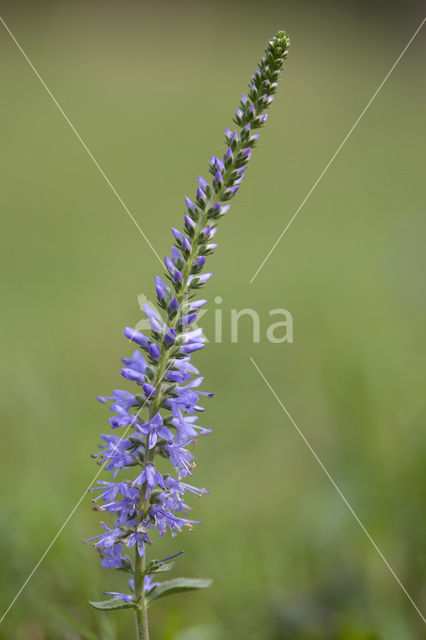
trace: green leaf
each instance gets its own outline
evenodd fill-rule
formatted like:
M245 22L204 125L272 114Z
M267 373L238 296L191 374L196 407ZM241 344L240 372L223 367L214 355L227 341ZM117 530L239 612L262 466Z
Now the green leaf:
M172 580L163 582L159 585L155 587L147 597L148 604L157 599L176 593L193 590L205 588L209 587L213 581L209 579L197 579L177 578Z
M144 573L144 575L148 575L154 573L170 571L173 567L174 566L174 562L169 563L165 564L166 563L161 563L156 560L152 560L149 564Z
M96 609L101 610L114 610L134 608L136 603L132 602L126 602L122 600L117 598L112 599L98 602L89 601L89 604Z

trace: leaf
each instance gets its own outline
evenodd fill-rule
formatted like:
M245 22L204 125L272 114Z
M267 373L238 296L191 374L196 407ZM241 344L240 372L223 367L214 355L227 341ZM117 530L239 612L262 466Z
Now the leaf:
M134 608L136 603L132 602L126 602L122 600L117 598L112 599L98 602L89 601L89 604L96 609L101 610L114 610Z
M154 560L150 562L143 575L147 575L160 572L164 572L169 571L173 568L174 564L174 562L168 563L169 564L161 563L158 561Z
M172 580L163 582L154 588L147 598L149 604L154 600L176 593L210 587L212 580L208 579L197 579L177 578Z
M180 556L185 552L181 551L180 552L170 557L163 560L154 559L150 561L145 571L144 570L144 575L147 575L159 572L163 572L171 570L175 564L173 559ZM171 560L173 562L167 562Z

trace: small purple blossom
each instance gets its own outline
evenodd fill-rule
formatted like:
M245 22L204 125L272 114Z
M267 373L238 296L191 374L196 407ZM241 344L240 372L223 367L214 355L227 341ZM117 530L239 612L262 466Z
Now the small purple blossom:
M105 596L106 595L112 595L113 599L118 599L128 603L132 602L134 598L134 596L128 594L124 594L117 592L108 591L104 591Z
M121 369L121 375L125 378L131 381L133 381L141 384L144 380L144 375L141 373L131 368L127 367Z
M170 431L163 423L163 419L158 412L148 423L140 425L138 428L138 431L144 434L149 436L148 441L148 448L151 449L156 445L158 439L163 439L168 442L172 442L174 438L173 434Z
M122 537L123 533L120 528L111 528L103 522L101 522L101 526L102 526L106 532L93 537L86 540L88 542L93 540L97 540L94 546L98 548L102 552L106 549L115 545L120 538Z
M114 543L111 547L104 549L101 553L101 563L104 568L111 568L122 569L129 565L128 559L122 555L123 551L123 546L118 543Z
M126 368L130 369L136 372L141 374L145 374L146 367L147 365L146 361L144 357L140 351L137 350L133 353L132 358L122 358L122 362L126 365Z
M192 474L191 470L194 457L188 450L184 448L183 444L188 444L187 440L185 443L180 444L174 443L163 446L163 450L169 455L171 462L179 474L179 477L183 477L189 474L193 475Z
M129 408L138 404L138 402L133 394L124 390L114 390L112 396L104 397L98 396L98 400L103 404L107 403L107 400L112 400L113 404L109 407L111 411L116 411L116 407L120 407L125 410L128 410Z
M205 203L207 199L206 193L205 193L201 187L198 187L197 190L196 195L197 201L199 201L201 203Z
M144 578L143 585L143 589L145 594L147 594L151 592L154 588L160 584L159 582L153 582L153 576L151 575L146 575Z
M130 340L145 348L147 348L149 341L147 337L141 332L136 330L130 327L125 327L124 331L124 335Z
M200 176L198 176L198 182L201 189L206 193L208 192L210 188L208 183Z
M126 544L128 548L132 547L136 544L140 557L144 556L145 552L145 545L150 544L150 540L145 529L140 525L139 525L138 529L126 538Z
M150 356L153 360L159 360L161 356L161 350L159 346L155 343L151 343L148 348L148 352Z
M171 300L169 304L169 312L174 313L178 311L179 307L179 302L176 296L174 296Z
M145 304L144 307L144 311L148 319L149 319L152 331L159 332L161 331L161 317L159 313L151 308L149 305Z
M177 269L176 269L173 274L173 282L176 284L182 284L183 280L182 273Z
M164 489L165 487L163 476L157 471L153 463L148 463L142 471L134 481L134 484L139 485L145 485L145 497L152 489L158 485Z
M117 411L116 415L110 418L109 422L112 428L125 427L132 424L136 420L135 416L130 414L120 406L117 406L115 410Z
M164 344L168 347L170 347L175 342L176 338L176 332L174 328L169 328L166 332L163 339Z
M194 203L187 197L185 199L186 205L188 209L191 213L194 213L196 209L196 207Z
M154 386L148 383L144 382L142 385L144 391L148 399L156 396L156 390Z

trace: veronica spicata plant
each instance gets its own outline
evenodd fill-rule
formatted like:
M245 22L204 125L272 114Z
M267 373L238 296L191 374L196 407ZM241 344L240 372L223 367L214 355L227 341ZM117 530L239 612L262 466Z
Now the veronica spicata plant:
M130 576L128 593L104 592L113 597L105 601L91 603L95 608L104 610L133 609L136 616L137 638L145 640L149 638L147 608L157 599L176 592L207 587L211 581L179 578L160 582L156 576L172 568L171 557L163 560L147 559L147 552L156 531L162 537L169 531L173 537L185 526L191 529L197 522L188 518L187 494L201 495L208 492L192 485L190 480L195 465L191 447L199 436L211 432L198 424L198 413L203 412L199 397L213 395L199 390L203 379L191 361L192 353L205 347L202 329L191 329L197 318L197 312L207 301L196 297L212 274L203 272L207 259L217 248L214 238L218 223L230 209L229 202L239 189L259 134L255 132L263 126L268 116L265 112L273 100L281 70L287 55L289 39L281 30L269 43L234 116L235 130L225 130L225 151L223 157L211 156L209 168L211 176L208 181L199 176L194 200L186 198L186 212L182 231L172 227L174 242L170 256L165 258L165 275L156 279L157 308L143 307L151 328L149 336L127 326L123 334L138 347L130 358L123 358L122 376L137 385L134 391L114 390L110 397L97 397L103 403L111 402L110 409L114 415L108 420L113 430L125 429L121 434L111 433L102 436L101 451L95 456L106 470L111 471L112 481L100 481L91 490L97 494L94 500L97 509L108 514L109 524L102 522L103 532L91 539L99 552L103 566L127 572ZM158 457L165 458L169 463L170 472L159 471Z

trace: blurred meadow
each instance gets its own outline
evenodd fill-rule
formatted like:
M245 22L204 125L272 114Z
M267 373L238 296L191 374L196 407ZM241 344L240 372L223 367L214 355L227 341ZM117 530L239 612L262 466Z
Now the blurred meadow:
M196 359L206 376L205 389L216 391L202 422L214 432L198 444L194 484L209 487L212 495L193 501L196 518L205 522L193 532L155 542L154 556L164 557L185 549L173 574L215 579L210 590L163 600L151 610L152 640L416 640L424 637L424 623L249 360L252 356L424 615L426 605L424 534L426 518L425 285L425 34L421 31L252 285L248 282L423 18L421 3L235 2L195 3L95 2L3 3L2 16L161 257L171 246L170 226L177 226L184 211L184 196L193 194L197 174L206 175L209 154L221 152L224 128L231 125L233 112L268 38L281 28L287 29L293 41L280 89L240 193L218 233L220 248L210 262L214 275L206 291L211 305L203 323L211 343ZM95 399L121 384L119 359L131 352L121 329L142 319L137 294L153 298L153 278L162 268L6 31L0 27L2 226L1 400L2 439L0 472L2 489L0 609L5 610L98 471L91 456L107 426L107 412ZM109 640L133 638L133 617L125 612L97 615L86 602L124 586L124 576L101 568L96 551L80 541L99 532L99 519L86 496L0 626L0 638L10 640ZM265 338L269 309L289 309L294 321L294 343L271 344ZM253 344L250 320L242 317L238 343L230 341L230 309L256 309L261 319L261 343ZM214 298L221 296L224 342L214 345Z

